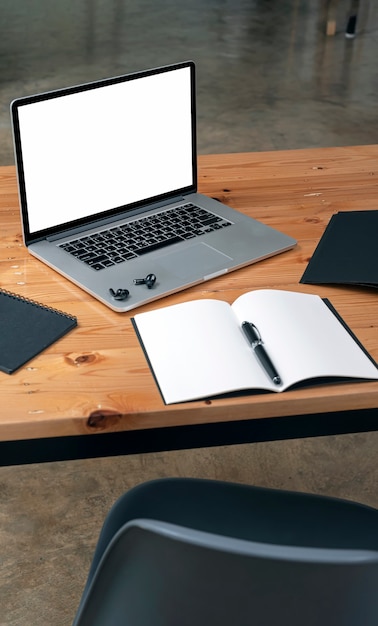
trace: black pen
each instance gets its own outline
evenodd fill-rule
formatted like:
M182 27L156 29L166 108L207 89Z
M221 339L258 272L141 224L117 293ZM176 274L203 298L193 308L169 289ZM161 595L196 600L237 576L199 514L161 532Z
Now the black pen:
M268 375L276 385L281 384L281 379L278 373L270 359L263 345L261 336L256 326L250 322L244 321L242 324L242 328L254 352L260 363Z

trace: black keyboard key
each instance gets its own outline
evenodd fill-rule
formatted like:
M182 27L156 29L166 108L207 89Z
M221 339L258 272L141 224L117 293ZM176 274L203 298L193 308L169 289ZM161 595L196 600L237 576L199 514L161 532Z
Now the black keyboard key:
M202 225L206 226L209 225L213 224L217 222L221 221L221 217L220 219L219 217L214 215L215 216L213 216L202 221Z
M85 253L79 254L81 255L77 257L78 259L84 262L92 261L90 260L97 258L97 256L96 254L92 252L87 252L89 253Z
M140 249L136 249L135 251L138 256L140 256L148 253L162 248L173 244L178 243L184 240L180 237L176 236L165 240L145 247L146 248Z
M101 256L97 256L87 261L87 264L92 266L97 264L99 263L103 263L107 258L107 256L105 255L99 255Z

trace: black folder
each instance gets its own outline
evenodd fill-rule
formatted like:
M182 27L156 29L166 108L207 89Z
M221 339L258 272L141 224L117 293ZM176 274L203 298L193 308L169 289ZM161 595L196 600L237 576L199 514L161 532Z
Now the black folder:
M77 325L77 318L0 288L0 371L10 374L19 368L57 340Z
M340 212L333 215L316 248L300 281L301 283L316 284L342 284L378 287L378 210L364 211Z

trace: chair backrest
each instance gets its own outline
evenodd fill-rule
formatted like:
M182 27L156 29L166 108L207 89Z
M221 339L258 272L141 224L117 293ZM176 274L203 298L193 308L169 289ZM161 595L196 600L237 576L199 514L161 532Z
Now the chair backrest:
M124 525L115 536L104 554L85 599L75 619L74 626L336 626L378 626L378 551L311 548L265 544L235 539L152 520L135 520Z

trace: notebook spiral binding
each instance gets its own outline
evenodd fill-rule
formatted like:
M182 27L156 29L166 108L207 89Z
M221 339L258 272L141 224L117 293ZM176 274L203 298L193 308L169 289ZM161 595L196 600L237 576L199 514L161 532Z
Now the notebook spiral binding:
M78 321L77 320L76 316L67 313L60 310L41 303L32 299L27 298L19 294L10 291L0 287L0 293L8 296L20 301L31 304L38 307L65 317L70 319L74 321Z

